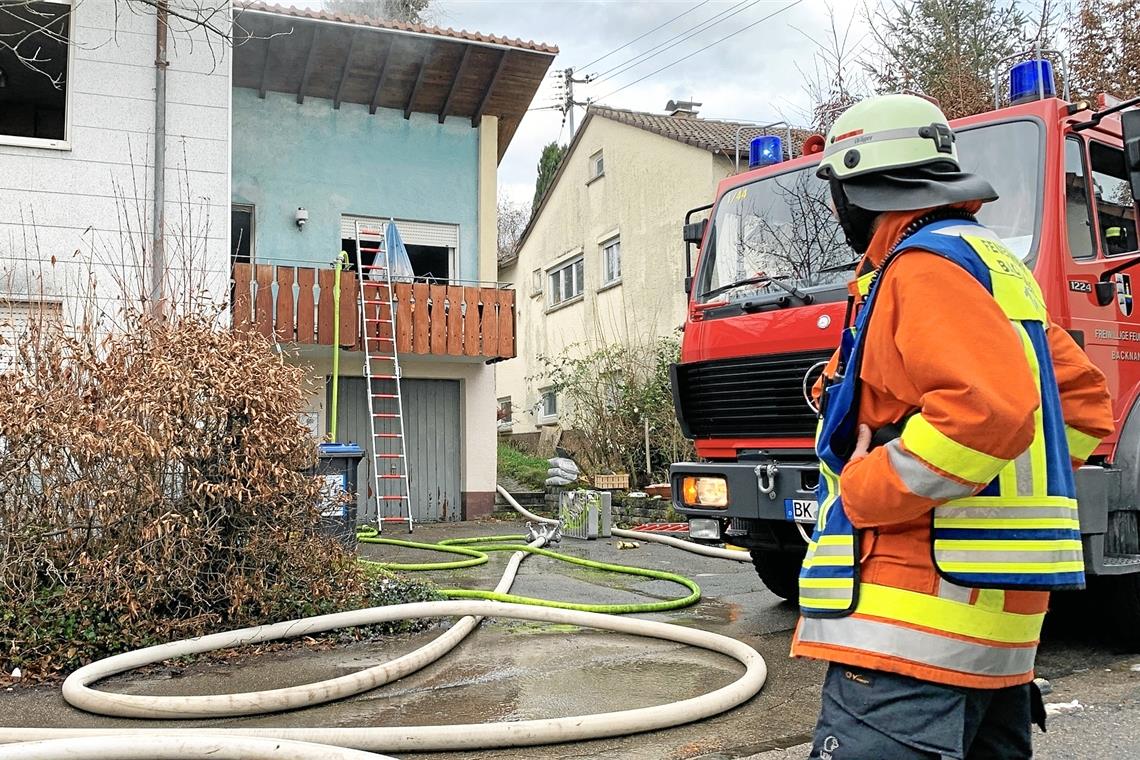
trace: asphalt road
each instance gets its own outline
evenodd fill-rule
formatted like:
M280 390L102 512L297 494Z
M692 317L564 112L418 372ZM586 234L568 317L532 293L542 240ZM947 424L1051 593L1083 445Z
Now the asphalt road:
M333 704L276 715L176 724L202 727L412 725L513 720L592 713L665 703L698 695L736 679L740 667L722 656L666 643L578 629L489 619L467 642L441 662L389 686ZM787 657L796 610L764 589L748 564L700 557L655 544L621 551L614 541L564 541L559 551L602 560L674 571L693 577L702 588L703 600L694 607L651 617L733 636L755 647L766 658L770 676L762 692L744 705L704 722L636 736L541 748L458 753L401 754L421 760L552 758L597 758L603 760L704 760L804 758L818 709L822 664ZM1047 735L1037 734L1037 758L1140 758L1140 647L1126 645L1103 611L1078 607L1053 616L1039 657L1039 673L1055 686L1045 701L1055 704ZM416 647L439 633L435 631L316 651L304 648L260 653L112 678L102 688L133 693L198 694L264 689L324 679L384 661ZM513 593L579 601L612 602L676 595L678 588L663 581L605 574L533 556L524 565ZM55 685L0 691L0 725L133 727L144 723L107 719L80 712L64 704ZM520 526L499 523L420 526L414 538L428 542L448 537L510 533ZM434 576L443 585L491 588L507 557L500 555L486 565ZM369 546L363 552L395 561L424 561L408 550Z

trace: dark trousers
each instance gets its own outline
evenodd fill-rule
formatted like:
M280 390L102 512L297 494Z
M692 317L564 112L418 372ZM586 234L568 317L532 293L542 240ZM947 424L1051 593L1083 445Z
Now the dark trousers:
M832 663L828 671L822 693L822 706L810 757L814 760L1025 760L1032 757L1031 720L1044 712L1033 708L1040 705L1040 694L1032 684L995 690L973 689L945 686L904 676Z

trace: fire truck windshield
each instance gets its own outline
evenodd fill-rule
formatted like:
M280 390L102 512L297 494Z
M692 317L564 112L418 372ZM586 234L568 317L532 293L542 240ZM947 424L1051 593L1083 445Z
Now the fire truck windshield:
M845 285L852 275L854 254L846 244L831 209L828 184L816 177L813 166L761 179L728 191L718 202L706 250L702 255L697 280L698 301L727 300L736 301L755 296L785 294L789 286L814 295L816 300L840 300L846 296ZM1022 120L981 125L956 131L957 147L963 170L985 176L999 193L999 200L984 205L978 220L992 228L1014 252L1028 261L1034 252L1040 207L1042 169L1041 140L1042 129L1036 121ZM784 288L770 282L777 277Z

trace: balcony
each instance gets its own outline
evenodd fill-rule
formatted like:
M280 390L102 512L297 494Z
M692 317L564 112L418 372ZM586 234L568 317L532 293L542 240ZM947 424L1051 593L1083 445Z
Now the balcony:
M340 347L350 350L363 350L358 285L355 272L341 272L341 294L339 314L334 315L333 293L336 274L333 269L240 263L233 266L232 322L235 328L254 330L272 341L302 345L333 345L334 319L340 319ZM493 283L457 285L415 281L393 283L396 341L398 353L497 361L516 356L515 331L516 322L515 291ZM392 325L369 321L370 336L391 337Z

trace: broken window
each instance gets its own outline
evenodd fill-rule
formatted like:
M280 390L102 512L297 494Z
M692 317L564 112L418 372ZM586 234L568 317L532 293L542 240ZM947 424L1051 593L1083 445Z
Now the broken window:
M0 93L0 142L47 147L66 147L67 133L67 83L71 3L53 0L38 2L0 3Z

